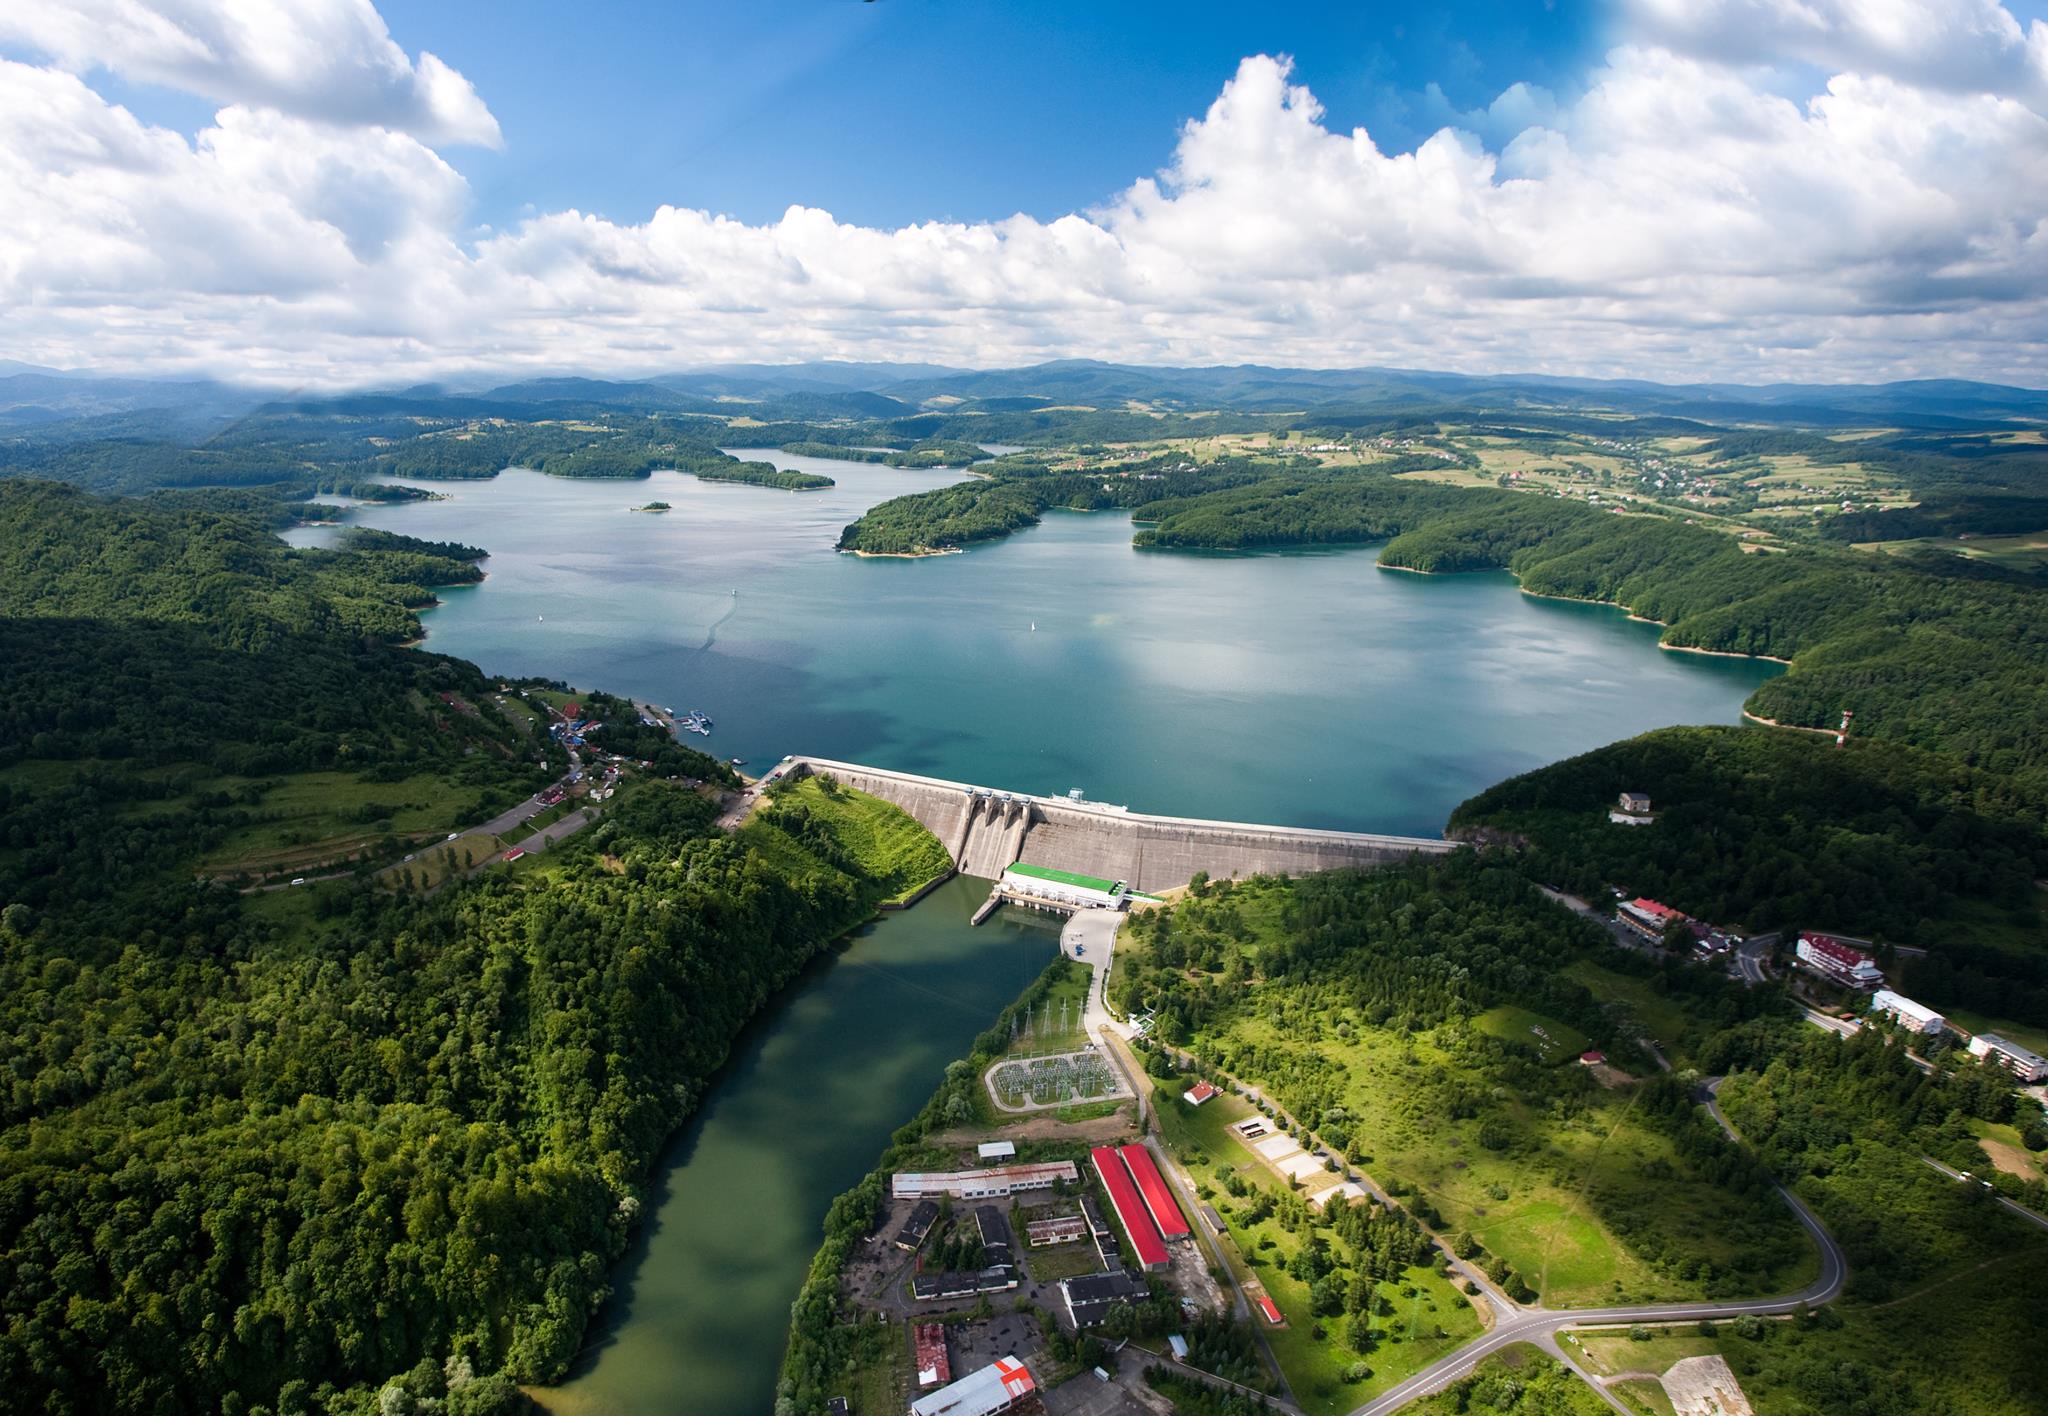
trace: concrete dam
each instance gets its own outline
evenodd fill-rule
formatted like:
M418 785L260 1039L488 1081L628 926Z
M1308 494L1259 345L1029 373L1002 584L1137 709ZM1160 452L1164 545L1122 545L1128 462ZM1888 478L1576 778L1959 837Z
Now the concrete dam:
M1199 871L1219 880L1261 874L1295 875L1338 868L1384 866L1417 856L1449 853L1455 845L1445 840L1342 832L1140 814L1119 807L1066 798L1000 792L968 784L799 755L780 768L785 775L822 774L897 805L918 820L944 844L960 873L993 880L1018 861L1121 881L1142 892L1183 887Z

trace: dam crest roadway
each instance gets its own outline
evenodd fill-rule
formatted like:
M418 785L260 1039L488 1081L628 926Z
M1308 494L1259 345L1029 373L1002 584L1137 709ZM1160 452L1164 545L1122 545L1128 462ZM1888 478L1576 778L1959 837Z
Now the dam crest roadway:
M1167 890L1186 885L1198 871L1218 880L1261 874L1295 875L1348 867L1382 867L1455 849L1450 841L1144 814L1072 797L1050 797L1012 792L823 758L796 756L779 765L768 777L828 776L904 809L940 839L960 874L995 880L1018 861L1122 882L1137 891Z

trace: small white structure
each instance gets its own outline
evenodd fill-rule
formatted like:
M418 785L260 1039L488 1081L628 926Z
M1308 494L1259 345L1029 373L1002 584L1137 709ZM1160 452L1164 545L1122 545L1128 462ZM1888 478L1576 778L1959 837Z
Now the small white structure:
M1122 910L1127 907L1130 892L1124 883L1049 867L1028 864L1020 861L1006 867L999 883L1004 893L1031 901L1040 901L1069 909L1095 909Z
M1651 809L1651 799L1647 794L1631 791L1624 791L1619 794L1617 805L1609 809L1609 819L1611 823L1629 825L1651 825L1655 819Z
M1879 989L1873 995L1870 1005L1870 1012L1890 1016L1909 1029L1924 1035L1933 1035L1942 1032L1946 1026L1945 1019L1941 1014L1889 989Z
M892 1177L893 1198L923 1198L946 1194L962 1199L998 1198L1022 1191L1051 1188L1056 1181L1079 1182L1079 1170L1073 1161L1061 1161L942 1173L899 1172Z
M1015 1144L1007 1141L994 1141L980 1144L977 1149L978 1157L985 1161L1014 1159L1016 1152Z
M1183 1099L1191 1105L1198 1106L1218 1095L1217 1088L1205 1080L1197 1082L1194 1086L1184 1091Z

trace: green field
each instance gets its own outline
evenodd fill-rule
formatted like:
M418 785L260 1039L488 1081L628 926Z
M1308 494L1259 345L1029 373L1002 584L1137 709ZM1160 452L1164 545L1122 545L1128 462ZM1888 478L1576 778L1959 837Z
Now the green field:
M1336 1416L1407 1377L1479 1334L1483 1325L1468 1299L1428 1267L1409 1268L1400 1282L1381 1282L1376 1290L1395 1310L1379 1320L1379 1346L1369 1354L1358 1354L1344 1339L1344 1318L1312 1318L1309 1287L1282 1267L1303 1240L1276 1215L1247 1224L1244 1204L1213 1184L1218 1166L1229 1167L1252 1188L1276 1196L1290 1193L1283 1180L1230 1134L1229 1125L1256 1113L1243 1099L1224 1094L1195 1109L1180 1100L1178 1084L1155 1082L1151 1102L1167 1144L1195 1180L1202 1199L1218 1207L1230 1231L1225 1253L1240 1279L1262 1283L1288 1320L1285 1327L1264 1330L1298 1400L1310 1416ZM1347 1370L1363 1359L1371 1373L1363 1382L1347 1381Z
M1951 1007L1942 1009L1945 1016L1957 1025L1973 1033L1992 1032L2043 1055L2048 1055L2048 1029L1994 1017L1965 1008Z
M951 871L952 865L943 845L912 817L897 808L858 791L816 777L808 776L777 790L773 795L776 810L797 806L827 822L835 836L870 874L889 883L892 891L883 904L902 903Z
M261 777L203 776L183 781L167 770L149 774L179 780L188 788L182 798L132 803L123 809L124 816L142 816L197 803L203 798L226 798L250 819L229 826L219 840L208 844L198 868L212 875L279 874L336 860L360 852L378 853L390 844L440 836L477 820L490 805L476 787L463 785L437 773L423 773L394 782L371 782L352 772L323 771Z
M1612 971L1588 959L1576 960L1566 967L1566 974L1585 985L1628 1031L1638 1031L1653 1042L1674 1062L1689 1054L1700 1028L1688 1014L1683 1001L1657 991L1651 981Z
M1028 1057L1075 1051L1089 1042L1082 1021L1093 972L1087 965L1081 965L1062 975L1031 1010L1029 1017L1018 1019L1013 1035L1004 1057Z
M1783 1246L1762 1291L1777 1292L1797 1285L1818 1259L1777 1211L1760 1212L1708 1184L1691 1179L1671 1140L1633 1118L1629 1094L1605 1091L1590 1082L1563 1102L1540 1106L1510 1095L1492 1131L1476 1118L1453 1120L1428 1104L1425 1081L1464 1072L1456 1042L1431 1033L1406 1038L1359 1027L1350 1042L1317 1049L1344 1065L1346 1110L1365 1121L1351 1157L1382 1183L1405 1181L1441 1212L1446 1231L1467 1230L1535 1286L1547 1304L1566 1306L1616 1301L1663 1301L1705 1296L1704 1283L1652 1263L1620 1239L1617 1224L1642 1232L1642 1242L1672 1249L1724 1271L1741 1255ZM1248 1020L1234 1025L1232 1035L1276 1050L1287 1041L1268 1021Z
M1989 1122L1978 1118L1971 1118L1966 1123L1971 1133L1976 1136L1988 1162L1987 1170L1993 1168L2029 1181L2048 1179L2048 1153L2027 1150L2020 1130L2016 1126Z
M1895 555L1906 555L1929 549L1947 552L2021 571L2032 571L2048 565L2048 534L2036 533L2006 536L1931 537L1871 543L1859 543L1857 548Z
M1682 1154L1667 1113L1638 1113L1642 1085L1608 1090L1585 1068L1558 1064L1587 1047L1585 1031L1550 1014L1510 1004L1424 1030L1401 1029L1330 989L1286 979L1221 990L1188 1047L1231 1068L1245 1082L1282 1098L1303 1095L1324 1140L1393 1195L1413 1195L1440 1215L1439 1233L1468 1232L1555 1307L1783 1292L1817 1270L1818 1256L1782 1206L1753 1203L1705 1178ZM1290 938L1287 907L1297 887L1254 880L1176 906L1173 948L1228 963L1234 949L1252 963ZM1675 1036L1682 1013L1643 984L1581 961L1567 975L1648 1016L1644 1027ZM1117 953L1132 986L1144 976L1160 928L1132 923ZM1189 1119L1189 1126L1215 1128L1212 1116ZM1168 1123L1177 1102L1160 1109Z
M1473 1018L1472 1025L1479 1030L1510 1044L1532 1050L1546 1065L1556 1065L1573 1061L1590 1046L1584 1034L1566 1024L1531 1010L1512 1005L1501 1005Z

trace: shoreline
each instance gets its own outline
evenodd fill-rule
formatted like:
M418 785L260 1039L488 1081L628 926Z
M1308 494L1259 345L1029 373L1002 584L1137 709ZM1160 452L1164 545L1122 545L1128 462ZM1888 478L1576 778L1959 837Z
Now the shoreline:
M1696 646L1671 644L1660 641L1658 647L1665 651L1769 662L1789 667L1792 660L1764 654L1751 654L1734 651L1719 651Z
M1745 708L1740 715L1746 721L1780 730L1798 731L1832 737L1838 732L1834 729L1788 724L1753 713Z
M964 547L930 548L905 552L877 552L858 549L834 547L836 552L861 558L886 559L919 559L950 555L964 554Z

